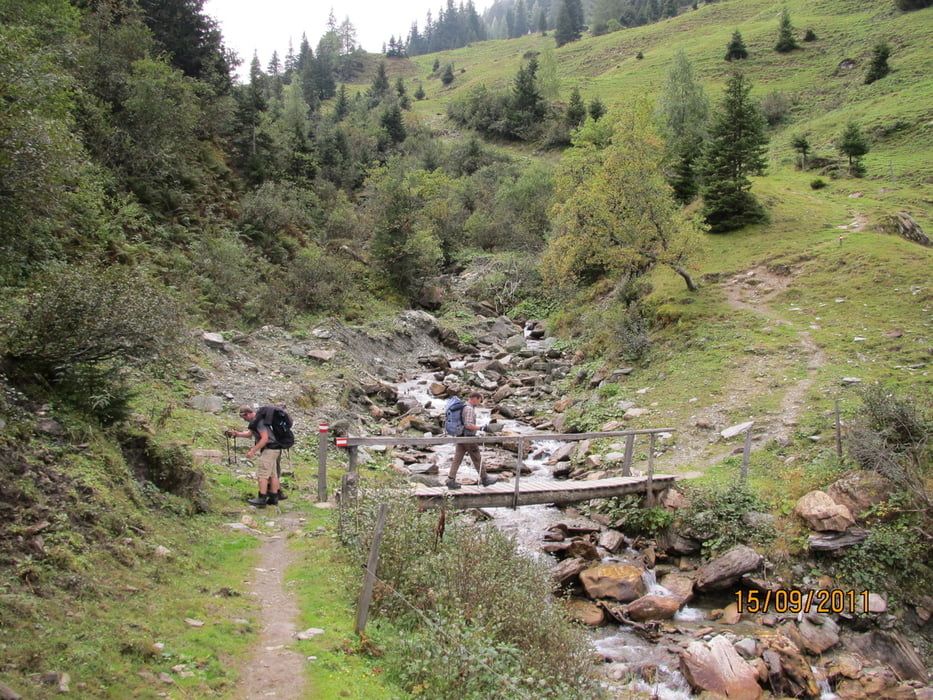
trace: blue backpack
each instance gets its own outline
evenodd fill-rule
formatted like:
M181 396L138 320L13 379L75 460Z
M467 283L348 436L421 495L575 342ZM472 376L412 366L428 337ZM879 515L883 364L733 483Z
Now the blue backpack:
M450 436L458 437L463 436L465 428L462 417L462 414L465 402L456 396L452 396L447 402L445 414L445 432Z

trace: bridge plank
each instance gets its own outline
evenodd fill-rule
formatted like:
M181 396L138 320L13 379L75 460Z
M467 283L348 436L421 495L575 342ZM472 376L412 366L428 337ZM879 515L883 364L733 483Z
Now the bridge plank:
M530 477L521 479L517 505L550 504L563 504L600 498L606 498L633 493L647 493L648 477L640 477L618 477L588 481L567 480L563 481L546 480ZM511 507L515 499L514 482L500 482L488 487L464 484L458 489L452 490L442 486L433 487L419 484L412 490L420 508L439 507L446 499L449 507L460 509L494 507ZM652 490L656 492L666 489L679 478L674 475L657 475L653 476Z

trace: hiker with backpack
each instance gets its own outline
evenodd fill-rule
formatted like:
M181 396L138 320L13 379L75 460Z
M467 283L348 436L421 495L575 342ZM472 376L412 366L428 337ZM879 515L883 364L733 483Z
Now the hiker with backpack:
M477 432L486 430L487 426L477 425L476 408L482 400L482 395L478 392L471 392L466 403L454 395L448 402L445 417L445 429L448 434L455 437L466 436L475 436ZM469 455L475 468L479 475L480 481L483 486L490 486L498 481L497 477L487 475L482 465L482 458L479 445L457 443L455 449L454 454L446 482L447 488L454 489L460 488L460 484L456 480L456 475L464 456Z
M249 423L246 431L238 431L234 429L224 431L227 435L235 437L253 437L254 445L246 454L247 459L253 459L258 453L259 457L257 464L258 492L257 498L247 500L249 504L262 508L268 505L275 505L286 497L281 489L279 467L282 450L290 448L294 441L291 431L291 420L282 408L273 406L266 406L257 411L248 406L241 406L238 410L240 416Z

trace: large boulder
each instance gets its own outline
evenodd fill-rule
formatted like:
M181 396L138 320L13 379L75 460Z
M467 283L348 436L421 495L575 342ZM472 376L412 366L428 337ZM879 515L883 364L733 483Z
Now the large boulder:
M706 563L698 569L696 577L696 588L700 591L712 591L725 589L734 584L743 574L748 573L758 568L762 560L762 556L753 549L744 545L734 547L718 558Z
M628 562L601 564L583 571L579 576L588 596L594 599L608 598L627 603L636 600L647 593L647 588L643 578L644 570L641 566Z
M744 660L735 650L732 644L723 636L717 636L708 642L697 641L691 642L681 654L681 670L693 689L698 692L708 692L717 697L724 697L730 700L757 700L762 697L763 692L758 683L758 673L755 667Z
M853 471L843 476L827 488L826 493L837 504L847 507L852 515L858 520L871 508L887 500L895 490L894 483L879 473L871 471Z
M856 523L847 506L837 504L829 495L821 491L812 491L799 499L794 510L807 524L811 530L820 531L830 531L841 532Z
M838 644L840 640L839 625L832 619L822 614L806 614L797 625L805 650L812 654L819 655Z
M672 619L681 607L680 601L673 597L654 594L649 594L634 601L627 606L626 611L629 618L637 622L643 622L651 620L663 620Z
M668 590L671 596L678 600L681 604L685 604L693 598L694 581L692 577L678 573L670 573L663 576L659 582L661 586Z

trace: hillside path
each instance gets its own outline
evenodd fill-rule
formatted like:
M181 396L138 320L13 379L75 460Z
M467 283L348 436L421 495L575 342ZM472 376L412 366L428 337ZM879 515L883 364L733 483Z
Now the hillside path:
M261 628L260 636L253 653L242 672L235 697L239 700L256 700L266 698L281 700L297 700L308 695L304 685L304 656L293 648L300 612L295 595L287 589L284 575L294 555L288 545L289 534L298 530L302 526L299 514L291 509L287 500L282 506L257 510L250 514L259 523L275 522L275 531L261 535L260 560L248 585L250 592L261 603L258 623Z

